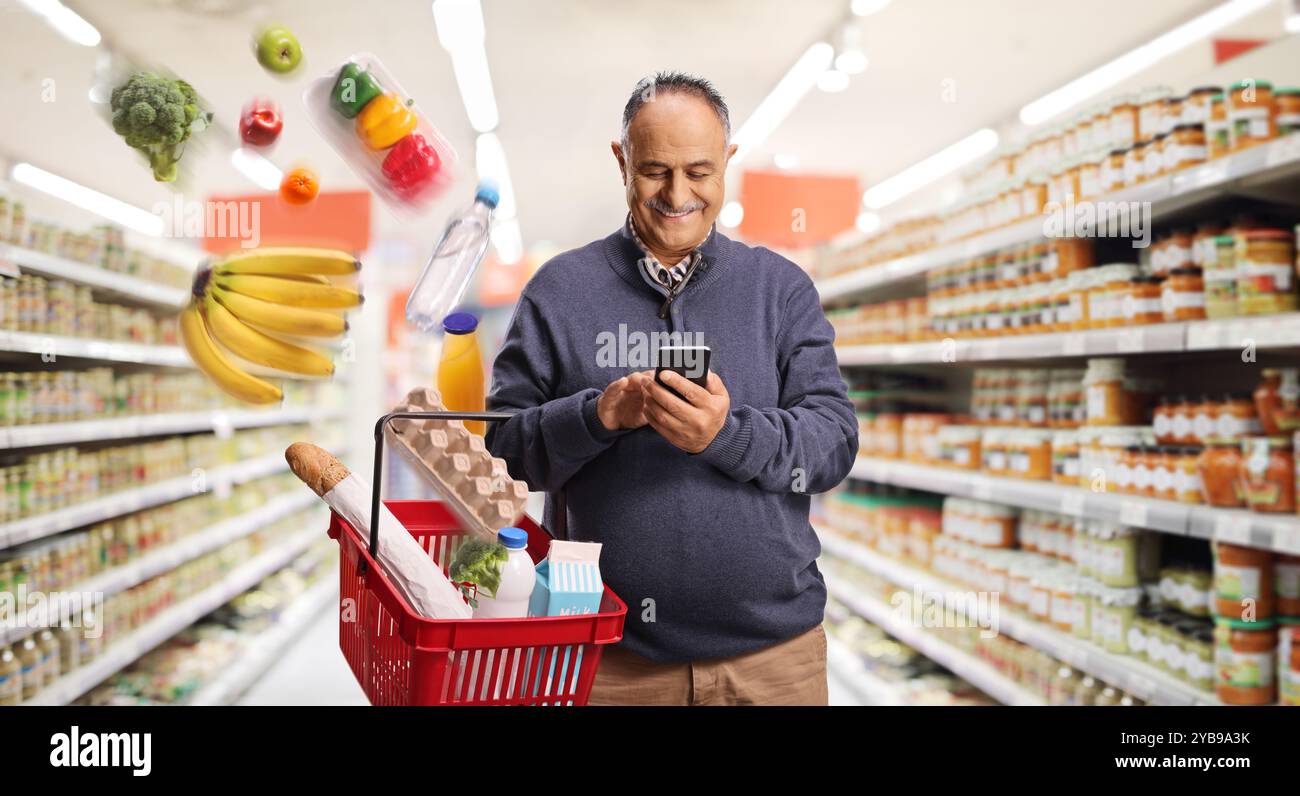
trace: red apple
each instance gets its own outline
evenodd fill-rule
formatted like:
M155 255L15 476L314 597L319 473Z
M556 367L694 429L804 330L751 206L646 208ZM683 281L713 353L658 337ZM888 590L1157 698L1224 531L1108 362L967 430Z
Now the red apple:
M251 146L268 146L276 141L283 128L283 119L279 107L273 101L265 99L255 99L245 106L240 118L239 130L242 141Z

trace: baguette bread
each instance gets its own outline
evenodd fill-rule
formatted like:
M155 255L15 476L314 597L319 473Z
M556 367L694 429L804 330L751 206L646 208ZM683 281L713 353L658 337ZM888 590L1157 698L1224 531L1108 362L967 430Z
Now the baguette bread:
M317 495L322 497L350 474L346 466L332 454L313 444L299 442L291 444L286 450L285 457L293 473L311 488Z

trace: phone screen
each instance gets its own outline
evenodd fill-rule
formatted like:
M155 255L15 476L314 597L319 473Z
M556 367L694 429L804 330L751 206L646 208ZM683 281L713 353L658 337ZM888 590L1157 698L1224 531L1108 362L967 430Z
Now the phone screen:
M707 386L707 377L709 370L711 351L708 346L663 346L656 350L655 366L657 382L681 398L682 396L663 382L660 374L666 370L675 372L702 388Z

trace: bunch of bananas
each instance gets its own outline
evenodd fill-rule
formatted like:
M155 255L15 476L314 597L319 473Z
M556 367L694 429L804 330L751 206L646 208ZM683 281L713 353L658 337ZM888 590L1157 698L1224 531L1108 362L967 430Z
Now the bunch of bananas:
M324 249L282 247L258 249L231 254L199 270L194 279L191 300L179 317L179 329L192 361L217 385L235 398L254 404L278 403L284 396L279 386L244 369L228 355L227 351L246 361L279 371L308 376L331 377L335 364L325 352L288 338L334 338L349 329L343 311L361 305L363 298L354 286L335 285L333 277L354 277L361 265L350 253Z

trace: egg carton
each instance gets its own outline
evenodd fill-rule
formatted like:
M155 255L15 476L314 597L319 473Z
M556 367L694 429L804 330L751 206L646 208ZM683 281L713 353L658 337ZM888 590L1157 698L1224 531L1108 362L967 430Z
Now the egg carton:
M442 497L467 530L484 539L495 540L499 528L512 526L522 516L529 492L528 484L510 478L505 461L492 457L486 448L483 438L469 431L461 420L439 420L395 419L387 426L388 441ZM393 411L427 412L447 411L437 390L430 388L416 388Z

